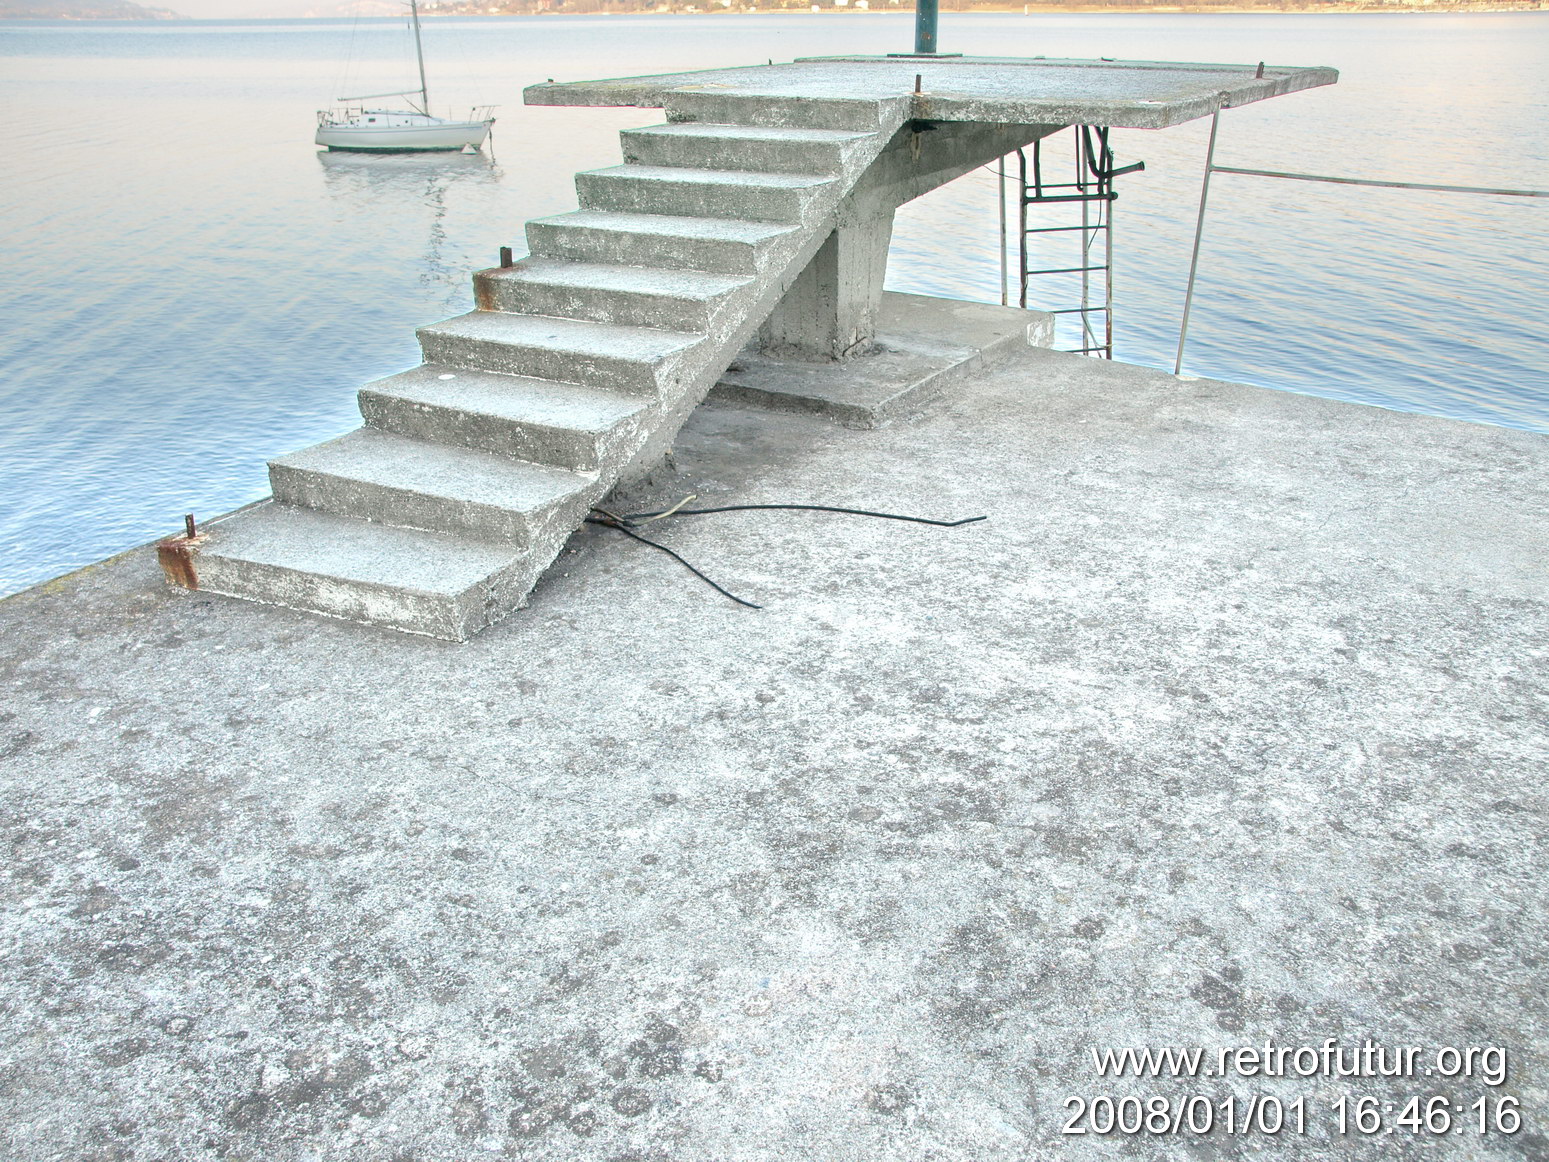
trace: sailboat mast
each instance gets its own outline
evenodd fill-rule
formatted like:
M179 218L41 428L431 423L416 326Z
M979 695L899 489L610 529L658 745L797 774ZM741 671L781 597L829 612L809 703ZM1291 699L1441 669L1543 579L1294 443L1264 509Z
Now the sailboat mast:
M421 111L429 116L428 93L423 56L420 25L417 7L417 0L410 0L411 12L420 80L421 80Z

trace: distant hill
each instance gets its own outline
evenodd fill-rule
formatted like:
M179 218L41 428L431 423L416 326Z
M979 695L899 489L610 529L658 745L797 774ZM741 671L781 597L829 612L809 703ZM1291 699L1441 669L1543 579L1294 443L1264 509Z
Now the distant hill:
M163 19L182 19L181 14L167 9L149 8L124 0L0 0L0 19L142 20Z

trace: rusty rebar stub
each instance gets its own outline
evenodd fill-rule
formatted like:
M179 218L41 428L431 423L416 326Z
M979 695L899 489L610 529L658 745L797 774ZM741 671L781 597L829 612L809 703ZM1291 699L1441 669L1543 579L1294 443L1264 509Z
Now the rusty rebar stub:
M180 535L166 538L157 543L158 561L169 582L196 591L199 587L195 560L199 546L207 539L206 533L191 537Z

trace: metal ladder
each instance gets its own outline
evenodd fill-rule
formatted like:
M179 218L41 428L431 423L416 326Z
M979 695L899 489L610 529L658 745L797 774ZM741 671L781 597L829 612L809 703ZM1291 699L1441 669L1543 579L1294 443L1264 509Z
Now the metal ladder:
M1080 274L1080 305L1048 312L1056 316L1080 315L1081 346L1061 349L1070 352L1113 359L1113 227L1114 177L1144 169L1144 161L1116 168L1106 126L1072 125L1074 140L1074 181L1053 183L1045 182L1041 140L1032 143L1031 183L1026 149L1018 150L1020 185L1020 306L1027 309L1029 280L1033 277ZM1080 232L1079 265L1035 269L1030 266L1030 236L1059 234ZM1080 203L1082 212L1081 225L1029 227L1029 206L1053 203ZM1092 304L1093 274L1102 274L1102 305ZM1103 240L1102 261L1094 264L1092 251L1100 233ZM1092 316L1103 315L1101 343Z

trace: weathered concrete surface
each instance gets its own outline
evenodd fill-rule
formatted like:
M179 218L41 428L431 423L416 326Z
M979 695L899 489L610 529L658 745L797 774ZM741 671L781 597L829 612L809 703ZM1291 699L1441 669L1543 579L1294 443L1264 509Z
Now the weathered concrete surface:
M604 529L579 533L523 615L461 646L165 587L147 550L0 602L0 747L6 844L0 987L0 1154L15 1159L836 1160L1544 1158L1546 1145L1545 730L1549 444L1542 437L1032 352L916 421L858 433L809 418L701 408L679 442L677 491L725 502L806 501L991 519L953 531L808 513L711 515L652 529L763 612L726 603L665 558ZM1251 1045L1272 1037L1289 1044L1504 1045L1527 1125L1516 1137L1409 1134L1329 1141L1336 1096L1486 1093L1478 1081L1098 1081L1088 1061L1093 1046ZM1067 1095L1231 1093L1315 1098L1302 1136L1061 1138Z
M1337 81L1337 70L1326 68L1124 61L967 57L849 57L803 59L761 66L534 85L523 91L527 105L664 107L677 120L716 121L718 103L768 99L770 125L816 127L821 110L861 99L908 101L910 117L969 122L1037 124L1092 124L1134 128L1164 128L1229 108ZM847 128L840 113L830 128Z

